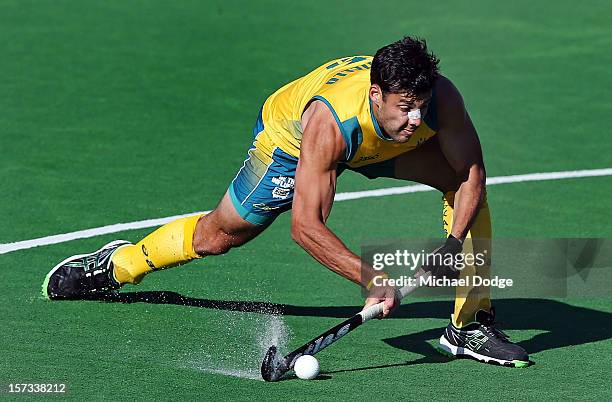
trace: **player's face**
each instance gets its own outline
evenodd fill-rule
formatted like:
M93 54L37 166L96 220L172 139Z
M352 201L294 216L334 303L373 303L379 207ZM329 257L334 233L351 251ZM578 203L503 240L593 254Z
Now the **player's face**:
M375 116L381 129L391 138L395 141L402 143L408 141L421 124L423 119L426 114L432 95L431 91L423 94L415 95L408 93L388 93L382 96L382 92L377 85L373 85L370 91L370 95ZM418 115L417 111L420 112L420 117L414 117Z

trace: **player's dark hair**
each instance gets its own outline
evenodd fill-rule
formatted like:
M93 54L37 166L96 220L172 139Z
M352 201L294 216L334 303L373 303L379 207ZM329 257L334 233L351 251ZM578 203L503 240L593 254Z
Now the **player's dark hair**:
M383 95L387 93L408 93L417 95L431 90L439 74L438 66L439 60L433 53L428 52L427 45L424 39L407 36L378 50L374 57L371 68L371 83L379 85L383 91Z

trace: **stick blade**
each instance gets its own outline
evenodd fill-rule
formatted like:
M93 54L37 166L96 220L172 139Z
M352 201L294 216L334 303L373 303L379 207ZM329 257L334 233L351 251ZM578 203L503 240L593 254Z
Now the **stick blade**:
M279 380L287 371L285 363L282 357L278 356L278 352L277 347L273 345L267 351L262 362L261 369L261 375L263 379L267 382L274 382Z

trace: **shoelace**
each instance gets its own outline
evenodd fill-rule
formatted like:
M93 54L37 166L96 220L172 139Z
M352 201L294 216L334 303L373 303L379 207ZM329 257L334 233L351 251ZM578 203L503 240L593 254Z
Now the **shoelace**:
M495 323L491 322L486 324L481 324L481 330L486 333L490 336L501 340L505 342L509 342L509 336L504 332L502 330L495 327Z

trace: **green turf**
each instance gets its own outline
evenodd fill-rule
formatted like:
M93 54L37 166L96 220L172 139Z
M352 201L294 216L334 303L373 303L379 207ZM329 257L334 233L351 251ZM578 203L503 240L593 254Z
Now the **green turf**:
M372 52L407 33L424 36L441 59L441 68L460 88L480 134L489 176L611 167L609 127L612 105L609 95L612 34L609 24L610 2L594 1L579 7L571 1L497 3L436 1L339 2L107 1L7 1L0 2L0 170L2 243L113 224L213 208L240 166L251 141L251 128L262 101L276 88L334 57ZM318 381L289 380L274 384L202 371L201 368L248 368L259 336L269 319L263 315L210 307L220 300L282 303L294 347L357 311L363 298L355 287L319 266L290 240L288 215L282 217L261 237L232 253L152 275L131 292L165 291L166 304L156 302L160 294L139 293L128 296L134 303L46 302L39 297L40 284L49 268L70 254L91 251L116 237L136 241L149 230L138 230L0 255L0 387L11 381L66 381L71 399L174 399L309 400L390 398L416 400L441 399L611 399L612 305L610 298L514 299L498 301L499 316L512 338L527 349L536 364L526 369L508 369L441 357L433 347L449 317L452 301L415 298L391 319L369 323L319 355L324 377ZM496 237L609 237L612 179L608 177L501 185L488 188ZM343 202L335 205L329 224L354 251L369 237L440 236L440 195L432 192ZM403 184L392 180L368 180L348 172L340 179L339 192Z

